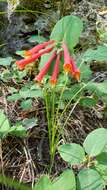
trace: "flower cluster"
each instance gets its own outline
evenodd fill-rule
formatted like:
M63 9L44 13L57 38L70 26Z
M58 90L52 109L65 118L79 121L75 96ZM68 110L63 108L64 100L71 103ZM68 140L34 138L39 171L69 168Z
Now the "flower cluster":
M48 61L46 62L44 66L41 70L40 72L35 78L36 81L41 82L43 78L47 73L49 70L51 64L54 59L55 61L55 62L52 75L50 79L50 83L53 85L54 85L58 82L57 81L59 70L59 66L62 54L63 56L64 54L64 63L63 67L65 72L71 74L78 82L80 79L80 71L77 67L74 60L72 60L74 59L70 56L68 48L65 42L61 42L60 45L60 50L59 52L59 47L57 47L57 42L53 40L49 40L49 41L42 43L36 46L29 50L24 52L24 56L27 58L16 61L16 64L20 70L21 70L25 69L26 65L27 65L35 61L43 55L51 52L52 50L52 54Z

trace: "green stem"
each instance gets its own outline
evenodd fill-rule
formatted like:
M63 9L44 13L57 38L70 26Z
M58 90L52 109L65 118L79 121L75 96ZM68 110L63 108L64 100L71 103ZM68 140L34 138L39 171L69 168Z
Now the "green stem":
M54 123L54 118L55 106L55 90L56 89L52 88L52 126Z
M46 112L48 125L48 132L49 142L49 146L51 146L51 133L50 120L50 116L49 112L50 114L49 109L50 106L49 105L48 95L46 91L46 89L44 89L44 96L46 107Z
M65 107L62 113L61 113L59 121L60 121L64 114L66 110L67 110L71 103L74 98L76 98L77 95L81 92L82 92L82 90L86 87L92 82L93 82L98 78L101 76L102 76L102 74L98 76L91 80L85 84L84 82L83 85L80 89L79 89L77 93L76 92L74 96L73 96Z
M66 87L67 82L68 80L68 76L66 74L66 80L61 92L59 99L58 106L56 113L56 118L55 123L57 123L58 119L58 115L60 107L61 100Z
M60 121L63 116L65 112L71 103L74 98L88 85L86 84L84 84L78 92L73 96L65 107L63 111L60 116Z
M65 121L64 125L63 123L63 129L66 125L68 120L73 112L75 108L79 102L81 98L81 96L75 103L68 116Z
M63 93L65 89L68 79L67 75L66 78L66 80L61 92L59 99L58 106L56 113L55 115L55 92L53 89L52 94L52 136L50 137L52 137L51 141L52 139L51 144L51 158L52 162L53 162L55 154L57 143L56 141L58 141L59 137L59 134L56 135L57 132L59 127L58 124L58 115L60 107L60 105ZM54 139L56 138L57 140Z

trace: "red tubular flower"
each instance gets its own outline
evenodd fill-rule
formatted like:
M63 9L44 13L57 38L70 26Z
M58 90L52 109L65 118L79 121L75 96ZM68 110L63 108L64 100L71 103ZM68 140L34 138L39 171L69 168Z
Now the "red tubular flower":
M71 62L72 68L71 73L76 80L79 81L80 79L80 71L77 67L73 59L74 58L71 58Z
M26 67L25 66L33 62L37 59L44 54L48 53L52 51L53 47L48 47L50 48L45 49L42 51L36 54L32 55L32 57L26 59L22 59L18 61L16 61L16 63L19 69L22 70Z
M41 82L43 78L46 74L48 71L52 61L53 61L56 56L56 51L54 51L52 55L48 61L42 69L41 69L40 73L36 76L35 80L39 82Z
M59 71L59 67L61 55L63 53L60 52L57 56L54 68L52 75L50 79L51 86L52 84L54 86L57 82L57 78Z
M64 42L63 45L64 46L62 46L64 50L64 63L65 61L64 66L65 73L66 71L68 73L69 71L78 82L80 79L80 71L77 67L74 61L70 56L67 46Z
M27 51L25 51L25 54L24 52L25 56L30 56L31 56L31 55L36 53L47 46L54 43L54 40L50 40L48 41L37 45L31 49Z
M62 45L64 52L64 64L63 68L64 66L64 71L68 73L69 72L71 72L72 68L70 55L67 47L66 43L63 43L63 47Z

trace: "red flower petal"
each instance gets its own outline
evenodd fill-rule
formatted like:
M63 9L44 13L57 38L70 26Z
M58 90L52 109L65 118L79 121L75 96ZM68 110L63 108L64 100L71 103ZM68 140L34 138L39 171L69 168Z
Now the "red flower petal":
M71 73L76 80L79 81L80 79L80 71L77 67L72 57L71 58L71 62L72 68Z
M64 71L68 73L69 72L72 70L71 60L70 56L66 43L63 43L63 46L62 46L64 50Z
M26 65L32 63L33 62L41 56L46 53L50 53L48 52L52 51L53 47L48 47L50 48L45 49L42 51L38 53L33 55L32 57L26 59L22 59L18 61L16 61L16 63L19 69L22 70L24 69Z
M56 51L54 51L52 55L48 61L45 65L41 70L39 74L36 76L35 80L39 82L41 82L43 78L46 74L48 71L51 64L51 63L56 56Z
M27 51L24 52L25 56L31 56L31 55L36 53L47 46L54 43L54 40L50 40L50 41L45 42L37 45L31 49Z
M59 67L61 55L63 53L60 52L57 56L54 68L52 75L50 79L51 86L52 84L54 86L57 82L57 78L59 71Z

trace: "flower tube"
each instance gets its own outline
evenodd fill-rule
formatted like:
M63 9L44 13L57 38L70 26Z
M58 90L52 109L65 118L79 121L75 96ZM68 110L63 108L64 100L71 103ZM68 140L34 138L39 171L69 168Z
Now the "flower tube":
M52 51L53 47L48 47L50 48L45 49L40 52L36 54L32 55L32 57L26 59L22 59L18 61L16 61L16 64L20 70L22 70L26 67L25 66L33 62L44 54L48 53Z
M56 51L54 51L52 55L45 65L41 70L39 74L36 76L35 80L39 82L41 82L43 78L46 74L47 73L52 62L56 56Z
M50 80L51 85L54 86L57 82L57 78L59 71L59 67L61 55L62 53L61 52L57 55L56 62L55 63L53 72L51 77Z
M67 43L63 43L62 47L64 51L64 67L63 65L64 70L66 73L71 72L72 68L70 55L68 49L67 45L65 44Z
M24 55L27 56L31 56L31 55L36 53L49 45L53 44L54 42L54 40L49 40L49 41L36 45L36 46L29 50L24 52Z
M71 58L71 62L72 68L71 73L76 80L79 81L80 79L80 71L77 67L73 59L74 58Z

